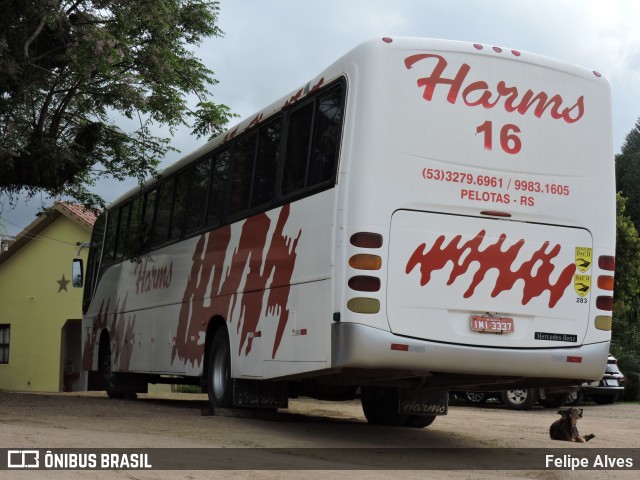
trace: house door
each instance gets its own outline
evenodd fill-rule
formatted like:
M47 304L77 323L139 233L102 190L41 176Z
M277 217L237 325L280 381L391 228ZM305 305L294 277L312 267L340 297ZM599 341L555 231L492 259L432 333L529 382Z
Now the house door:
M62 328L61 337L61 377L62 381L61 390L66 392L86 390L83 384L83 376L81 375L82 357L81 332L81 320L69 319Z

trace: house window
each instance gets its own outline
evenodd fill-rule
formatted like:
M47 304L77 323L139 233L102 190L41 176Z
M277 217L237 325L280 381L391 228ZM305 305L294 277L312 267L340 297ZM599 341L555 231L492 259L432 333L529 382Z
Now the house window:
M10 325L4 324L0 324L0 364L9 364L9 353L10 331Z

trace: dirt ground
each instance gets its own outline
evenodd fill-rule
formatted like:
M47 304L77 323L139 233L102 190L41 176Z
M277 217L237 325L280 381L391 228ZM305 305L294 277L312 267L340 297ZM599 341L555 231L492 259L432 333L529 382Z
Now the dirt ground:
M454 404L450 406L448 415L439 417L426 429L380 427L367 424L358 401L333 403L306 399L290 400L290 409L251 418L248 413L206 415L206 396L190 394L165 394L143 395L137 400L111 400L101 393L44 394L0 392L0 448L14 449L91 448L256 448L245 451L260 455L263 448L293 449L286 455L272 456L279 470L153 471L134 470L102 471L0 471L0 479L74 479L78 478L119 479L159 479L250 478L254 479L299 478L315 479L340 478L373 480L379 478L510 478L559 479L564 478L597 479L637 478L638 470L594 470L575 472L556 470L507 471L455 470L455 457L450 471L360 469L360 465L368 465L366 454L371 455L371 465L390 449L473 448L496 448L491 454L500 454L500 447L548 449L550 453L567 448L578 455L586 449L640 448L640 405L622 404L599 406L592 404L584 406L584 417L578 425L582 434L595 433L597 437L587 444L577 444L550 440L548 433L549 425L558 418L556 410L537 407L529 411L511 411L497 405L480 408ZM329 461L326 472L321 461L317 470L297 470L299 462L318 460L304 457L307 448L331 448L345 451L337 466ZM363 454L348 465L354 448L364 448ZM348 470L336 470L342 463Z

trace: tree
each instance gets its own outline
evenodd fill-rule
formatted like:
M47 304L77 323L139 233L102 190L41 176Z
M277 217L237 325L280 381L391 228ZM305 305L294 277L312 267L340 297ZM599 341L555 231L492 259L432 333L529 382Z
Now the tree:
M619 191L617 195L617 208L616 223L617 227L616 242L615 300L615 310L616 316L621 317L634 308L640 295L640 236L632 220L626 213L626 200Z
M70 196L93 208L102 203L100 198L90 193L89 188L102 176L145 178L154 173L156 166L170 148L169 139L152 135L152 127L160 125L173 129L190 121L197 136L219 134L232 115L228 107L209 100L209 88L217 83L211 70L204 66L191 50L208 37L220 37L222 33L217 26L218 2L205 0L0 0L0 172L0 192L14 198L22 192L30 196L40 191L51 196ZM127 132L117 124L117 119L135 120L135 126ZM189 94L198 99L196 109L190 109L187 100Z
M617 202L617 231L614 312L611 351L616 356L627 379L623 399L637 401L640 397L640 306L637 301L640 294L640 237L638 230L640 223L640 118L626 138L620 154L616 156L616 172L618 193Z
M626 211L636 227L636 229L640 228L640 120L639 118L634 127L627 135L620 154L616 155L616 176L617 190L623 194L627 200L627 204Z

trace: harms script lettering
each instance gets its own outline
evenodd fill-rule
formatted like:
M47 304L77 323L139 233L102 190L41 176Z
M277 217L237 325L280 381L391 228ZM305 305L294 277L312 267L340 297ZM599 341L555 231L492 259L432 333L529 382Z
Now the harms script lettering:
M149 261L145 259L143 263L137 263L134 269L134 273L137 277L136 284L136 294L138 295L149 292L169 288L171 283L173 261L167 266L158 267L154 265L148 266Z
M524 115L531 111L536 118L541 118L547 111L552 119L563 120L569 124L577 122L585 113L584 96L578 97L574 104L568 107L563 106L565 101L560 94L551 95L545 92L536 93L528 88L523 94L517 86L509 85L504 81L500 81L494 86L490 86L487 82L480 80L465 84L467 77L471 71L471 66L465 63L462 64L455 75L451 77L444 76L448 63L444 57L436 54L418 54L407 57L404 61L406 69L412 69L417 63L432 59L436 60L431 75L417 79L417 87L424 88L423 99L430 102L438 85L448 86L447 102L454 104L460 99L469 107L481 106L487 109L492 109L500 104L509 113L513 112Z

